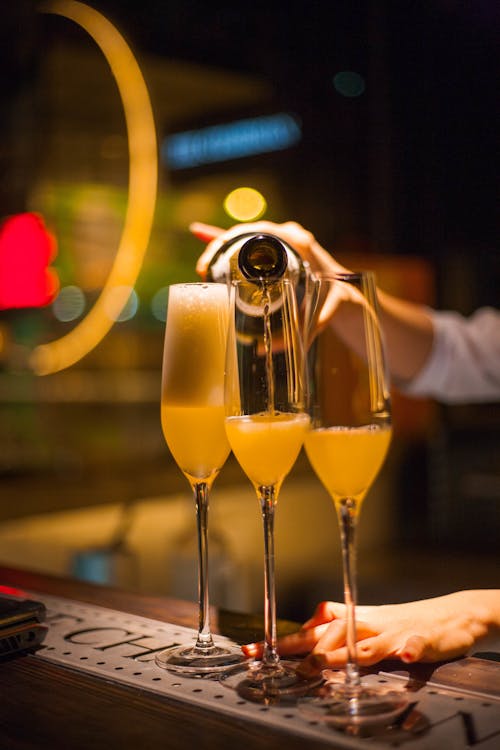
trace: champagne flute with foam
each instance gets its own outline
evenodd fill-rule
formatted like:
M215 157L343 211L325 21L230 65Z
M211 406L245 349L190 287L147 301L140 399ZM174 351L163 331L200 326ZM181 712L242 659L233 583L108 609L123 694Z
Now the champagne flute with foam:
M228 641L215 642L211 633L208 582L208 517L210 489L226 460L230 450L225 430L224 389L224 372L228 314L228 290L224 283L195 283L173 284L169 289L164 345L161 397L161 423L166 442L177 464L187 479L192 489L196 508L199 562L198 567L199 625L196 642L166 649L156 655L156 664L170 671L190 676L199 676L221 673L244 660L241 649Z

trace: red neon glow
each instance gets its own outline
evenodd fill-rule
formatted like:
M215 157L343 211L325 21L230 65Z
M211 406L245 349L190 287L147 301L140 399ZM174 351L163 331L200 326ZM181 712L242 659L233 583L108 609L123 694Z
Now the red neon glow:
M57 274L49 265L56 255L56 241L52 234L47 230L41 217L33 213L22 213L9 218L0 226L0 309L38 307L49 304L56 296L59 286Z
M0 595L4 595L13 596L21 598L27 598L27 594L23 590L9 586L4 585L0 585Z

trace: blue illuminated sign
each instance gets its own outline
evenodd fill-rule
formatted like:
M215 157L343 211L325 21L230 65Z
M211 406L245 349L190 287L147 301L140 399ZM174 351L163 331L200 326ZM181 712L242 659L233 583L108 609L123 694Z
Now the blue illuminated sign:
M301 127L292 115L285 113L246 119L196 130L187 131L171 135L164 140L161 150L162 161L172 169L182 169L269 152L286 149L299 141L301 137Z

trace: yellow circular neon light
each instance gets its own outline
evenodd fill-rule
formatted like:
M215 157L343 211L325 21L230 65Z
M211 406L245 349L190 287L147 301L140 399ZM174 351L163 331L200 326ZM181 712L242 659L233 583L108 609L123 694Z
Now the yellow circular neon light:
M36 347L30 356L30 365L37 374L46 375L66 368L76 362L93 349L108 332L128 300L130 289L136 282L148 244L155 210L158 173L157 142L152 106L144 79L134 55L116 28L101 14L83 3L72 0L54 0L42 6L42 12L57 14L74 21L90 34L104 55L115 78L123 104L128 135L129 167L128 203L122 235L111 271L98 299L85 318L66 335L56 340Z

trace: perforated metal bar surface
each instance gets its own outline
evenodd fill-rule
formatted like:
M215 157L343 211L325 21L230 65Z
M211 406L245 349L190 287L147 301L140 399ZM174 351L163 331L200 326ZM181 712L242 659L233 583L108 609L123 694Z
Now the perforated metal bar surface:
M154 656L156 652L170 645L194 639L195 633L187 628L72 600L32 592L33 598L44 602L47 608L49 630L43 646L38 652L40 658L92 674L105 679L125 684L218 712L229 714L244 721L255 722L308 738L327 740L337 747L354 748L384 748L400 746L408 741L415 750L436 750L447 747L457 750L473 747L483 750L498 750L500 746L500 700L476 697L459 692L426 685L411 693L412 709L406 714L405 721L392 727L369 731L370 737L350 736L328 725L309 722L295 706L264 706L242 700L237 693L224 687L218 680L183 678L156 667ZM368 676L370 682L387 682L391 675L379 673Z

